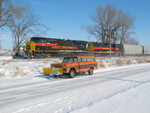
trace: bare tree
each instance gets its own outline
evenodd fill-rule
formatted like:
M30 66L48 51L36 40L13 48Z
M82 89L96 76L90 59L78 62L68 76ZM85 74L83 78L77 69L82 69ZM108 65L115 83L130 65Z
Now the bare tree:
M14 15L19 15L21 10L23 9L21 8L20 8L16 5L15 5L10 1L12 0L0 0L0 30L3 30L4 27L7 27L10 20Z
M8 25L8 23L10 20L10 18L17 14L19 14L19 13L21 9L19 8L10 1L12 0L0 0L0 28L1 28Z
M139 41L137 39L128 37L126 38L125 38L123 42L126 44L128 44L139 45Z
M35 35L40 34L38 35L43 34L47 30L49 29L45 26L39 23L38 20L37 16L33 14L33 11L32 13L31 8L27 7L22 7L23 10L22 10L20 15L13 16L9 22L9 27L12 33L13 41L13 48L16 52L18 54L20 52L20 48L24 45L27 40L29 40L29 37Z
M117 7L110 5L108 5L104 8L99 6L97 9L97 14L93 16L91 16L91 19L96 23L93 25L84 27L84 29L97 39L99 42L106 43L110 42L111 39L114 43L118 42L123 43L124 39L124 38L129 37L129 36L132 32L132 30L134 23L134 17L125 12L121 10L116 8Z

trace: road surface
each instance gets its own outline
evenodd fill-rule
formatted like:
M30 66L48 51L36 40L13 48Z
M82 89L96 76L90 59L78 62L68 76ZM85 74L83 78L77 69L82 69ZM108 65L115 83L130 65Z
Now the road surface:
M111 99L111 98L121 94L121 95L120 99L124 99L123 94L138 87L146 84L147 86L150 85L150 64L141 64L143 65L128 66L124 68L118 68L101 72L101 71L97 72L93 75L81 74L72 79L68 78L58 78L48 79L44 81L40 82L36 82L23 84L16 84L12 86L6 86L0 87L0 113L61 113L76 112L76 110L81 109L85 107L88 107L96 103ZM146 113L146 111L150 110L149 108L144 108ZM138 95L135 91L135 95L134 93L132 94L138 97ZM147 102L150 98L144 101ZM113 108L112 104L110 108ZM132 107L133 109L134 111L134 107Z

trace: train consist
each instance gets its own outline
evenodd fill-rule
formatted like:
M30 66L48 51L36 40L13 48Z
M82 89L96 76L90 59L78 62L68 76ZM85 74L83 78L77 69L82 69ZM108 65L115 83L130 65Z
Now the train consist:
M85 55L104 56L108 56L111 52L111 55L115 56L126 55L150 55L150 46L129 45L125 44L110 44L112 45L106 43L90 42L85 41L73 40L69 40L52 38L34 37L32 37L26 44L26 49L25 51L28 58L38 58L55 57L59 57L81 55Z

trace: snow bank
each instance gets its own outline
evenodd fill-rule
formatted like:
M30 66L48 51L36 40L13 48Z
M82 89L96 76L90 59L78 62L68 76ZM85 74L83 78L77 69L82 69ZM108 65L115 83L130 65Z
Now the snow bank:
M150 57L149 56L145 56L137 57L132 56L130 57L115 57L110 59L110 58L105 57L101 58L97 58L98 64L99 62L99 67L102 68L113 67L116 66L114 67L118 66L122 66L134 64L149 63L150 63Z
M0 60L10 60L14 58L11 56L0 56Z
M0 77L18 77L31 76L38 75L42 74L43 70L41 70L45 67L50 67L50 64L55 63L61 62L62 60L62 58L58 58L40 59L12 59L11 55L6 57L2 56L0 58ZM150 57L121 57L109 58L103 57L105 58L98 57L100 58L97 58L99 68L107 68L112 67L123 66L132 64L147 63L147 62L150 63Z
M1 50L0 48L0 58L2 56L6 57L5 56L7 57L8 55L8 57L14 54L15 53L11 50Z
M30 76L42 74L42 69L45 67L50 67L50 64L56 62L61 61L58 59L37 59L39 60L33 59L32 60L26 59L7 59L9 58L4 59L2 58L0 62L0 76L8 76L13 77Z

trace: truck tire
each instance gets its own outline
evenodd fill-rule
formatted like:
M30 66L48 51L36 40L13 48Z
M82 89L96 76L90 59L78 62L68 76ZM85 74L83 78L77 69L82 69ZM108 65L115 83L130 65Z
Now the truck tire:
M93 68L90 68L90 70L88 72L89 75L93 75Z
M71 69L69 73L69 77L72 78L74 78L75 74L75 70L73 69Z

